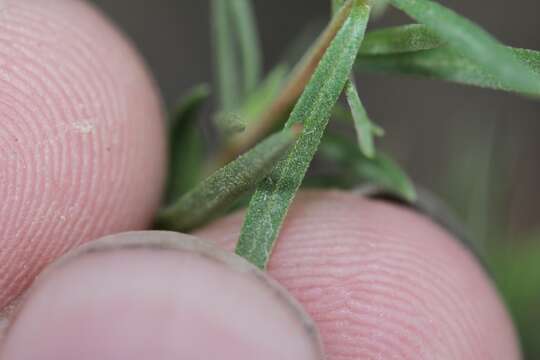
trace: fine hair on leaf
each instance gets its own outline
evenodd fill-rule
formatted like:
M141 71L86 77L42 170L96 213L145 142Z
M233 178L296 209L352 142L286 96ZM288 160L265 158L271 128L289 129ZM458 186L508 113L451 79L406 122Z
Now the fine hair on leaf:
M398 54L370 56L359 56L356 65L356 71L394 75L402 75L420 77L431 79L448 81L498 90L520 93L522 89L518 87L513 87L504 83L498 78L473 61L463 56L459 51L445 46L440 48L422 51ZM509 48L515 57L528 66L530 70L540 76L540 52L532 50Z
M354 0L347 0L336 14L322 33L294 68L289 76L280 93L268 107L257 121L252 121L246 129L245 133L240 136L234 138L228 145L222 157L222 162L226 162L253 145L258 139L262 137L280 123L283 118L291 109L301 94L331 42L348 17Z
M510 88L529 95L540 96L540 76L532 71L528 66L516 58L512 51L498 42L494 37L475 24L451 10L431 0L390 0L391 4L406 13L417 21L426 25L439 35L439 37L447 42L449 46L457 50L466 58L477 63L486 72L498 80L504 88Z
M284 219L298 189L317 150L334 107L340 96L349 77L369 20L370 7L363 1L355 1L349 16L325 53L316 70L295 107L286 125L287 129L300 122L305 128L290 152L262 182L257 189L250 203L237 247L235 252L260 268L265 269Z
M177 231L186 231L203 224L213 218L219 211L224 209L247 192L255 187L258 182L269 173L278 160L283 157L298 136L300 129L296 127L285 130L271 136L260 143L254 148L234 161L218 171L202 182L195 188L180 198L177 202L161 211L158 215L157 225L159 228Z
M412 52L436 48L445 45L445 41L434 31L422 24L410 24L371 31L367 33L360 49L360 55L374 55L402 53Z

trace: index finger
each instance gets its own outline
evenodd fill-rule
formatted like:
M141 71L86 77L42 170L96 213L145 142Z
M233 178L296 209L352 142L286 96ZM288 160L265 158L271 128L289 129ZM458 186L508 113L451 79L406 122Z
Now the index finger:
M6 0L0 7L0 311L23 291L44 266L71 248L102 235L127 230L142 229L149 224L158 205L163 181L165 152L161 103L154 85L141 60L132 47L98 11L82 1L60 0Z

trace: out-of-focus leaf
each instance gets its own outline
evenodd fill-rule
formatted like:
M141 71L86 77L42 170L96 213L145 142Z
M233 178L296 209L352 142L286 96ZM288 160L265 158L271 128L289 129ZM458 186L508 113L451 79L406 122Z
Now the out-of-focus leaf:
M402 10L417 21L426 25L438 34L440 38L446 41L448 45L461 53L464 58L474 61L478 67L492 76L505 88L515 89L521 93L534 96L540 96L540 76L532 71L527 65L517 59L513 52L501 44L487 32L472 22L440 4L430 0L390 0L391 4Z
M286 158L280 162L272 172L259 186L250 203L236 252L260 268L265 269L286 214L317 150L324 133L333 109L349 77L369 19L370 7L362 0L355 0L350 15L328 48L293 111L286 125L287 129L299 123L304 124L304 129L299 139Z
M279 65L271 72L259 87L249 94L241 107L236 112L218 113L215 118L216 125L224 136L230 141L234 141L236 136L242 136L245 134L237 134L244 132L247 127L253 122L258 121L264 115L264 111L268 109L279 94L285 82L288 71L286 65Z
M540 355L540 344L537 337L540 332L540 280L540 233L515 242L514 246L500 248L493 256L492 266L497 284L505 299L519 331L525 359L537 359Z
M240 112L223 112L216 114L214 119L216 124L222 135L228 137L234 134L243 132L246 127L246 119L242 117Z
M289 129L273 135L239 158L218 171L202 182L195 188L183 196L174 204L158 213L157 226L159 228L177 231L184 231L192 229L205 223L222 210L229 206L247 192L255 187L257 183L269 173L274 166L287 152L298 136L298 131L294 129Z
M414 202L416 198L416 193L412 184L412 183L406 174L392 158L380 152L375 158L363 163L359 163L355 166L355 170L359 177L364 179L369 182L376 184L401 197L410 202Z
M322 142L320 150L322 156L340 165L344 172L349 172L357 184L368 183L378 186L408 202L414 202L416 199L416 191L410 179L397 163L396 163L388 156L379 152L371 159L365 157L351 141L345 138L327 135Z
M292 68L295 64L299 63L302 58L310 48L311 45L315 43L317 39L324 29L326 25L325 19L317 19L308 23L305 27L298 35L294 37L290 44L289 43L284 52L280 57L280 62Z
M332 12L333 15L335 15L340 9L344 4L345 2L345 0L331 0Z
M203 103L210 96L210 88L206 85L200 85L191 90L189 94L180 101L171 118L169 133L169 147L170 159L168 183L166 194L166 200L169 202L175 200L187 191L193 188L200 179L204 157L204 149L202 137L198 128L196 127L197 115Z
M243 94L248 95L251 91L255 90L259 83L261 78L262 68L262 55L258 32L255 18L251 3L251 0L218 0L224 2L229 2L231 8L231 12L233 16L233 21L236 26L236 32L242 56L243 72L243 81L244 85Z
M246 101L240 110L240 114L245 120L248 125L251 122L256 121L260 118L262 114L271 104L277 97L282 89L287 77L288 69L286 65L279 65L271 72L260 86L253 93L248 96Z
M374 0L373 3L372 8L373 6L372 14L373 12L373 17L376 19L382 16L386 11L389 5L389 0Z
M436 49L392 55L360 56L357 61L356 70L362 72L368 72L386 74L400 74L454 82L499 90L521 92L521 88L512 87L505 84L471 60L467 59L457 51L448 47L443 47ZM514 56L529 67L532 72L540 75L540 52L522 49L511 49Z
M351 9L354 0L347 0L322 33L308 51L294 68L289 76L285 85L278 96L268 109L265 109L262 117L250 123L243 134L235 137L229 141L228 146L219 162L225 162L239 153L241 153L255 144L258 139L282 124L282 119L287 116L289 112L296 102L312 76L317 66L337 33L349 16Z
M240 90L239 88L241 79L239 71L237 67L236 44L234 38L234 29L231 22L229 5L229 0L212 0L213 43L216 60L215 64L219 90L218 94L221 111L226 113L234 110L238 104L240 97Z

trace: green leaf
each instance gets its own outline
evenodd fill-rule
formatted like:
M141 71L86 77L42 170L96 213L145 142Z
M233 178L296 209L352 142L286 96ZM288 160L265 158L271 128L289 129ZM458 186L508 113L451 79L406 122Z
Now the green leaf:
M244 131L252 122L257 121L270 106L277 97L285 82L288 70L287 66L283 65L279 65L269 74L262 84L249 94L241 107L236 112L218 113L215 118L216 124L220 130L226 137L230 135Z
M371 0L370 3L372 10L371 8L371 13L373 17L379 17L385 12L387 7L388 7L388 0ZM331 0L332 8L332 13L336 13L341 6L345 3L345 0Z
M496 266L494 268L494 274L499 285L504 292L505 296L517 307L523 310L527 308L527 303L534 299L540 300L540 283L538 280L540 277L540 268L538 265L540 262L540 236L532 236L517 243L519 245L510 246L506 245L499 248L492 260ZM540 316L540 311L537 312Z
M250 203L244 224L236 250L237 254L247 259L260 268L266 268L272 250L287 212L317 150L324 133L333 109L348 79L366 29L370 11L370 7L363 1L356 0L348 18L325 53L316 70L290 116L285 128L289 128L295 124L303 123L304 129L298 140L286 158L280 162L272 172L259 186Z
M419 22L425 24L438 34L440 38L446 41L448 45L460 52L464 57L473 61L499 81L503 87L515 89L522 93L540 96L540 76L531 71L529 67L518 60L514 55L512 51L502 45L488 33L467 19L462 17L453 11L439 4L429 0L390 0L391 4L400 9Z
M372 158L375 154L374 136L380 136L384 133L382 129L374 125L369 118L364 106L362 103L358 93L357 87L352 76L345 87L345 92L349 106L351 110L352 116L357 134L359 146L364 155L369 158ZM335 15L343 4L343 0L332 0L332 10Z
M347 108L343 105L339 103L334 107L333 111L332 118L336 120L345 121L349 122L353 121L352 116L351 112L350 114L350 109Z
M212 0L213 30L213 42L216 59L216 72L219 89L219 101L221 110L225 112L233 111L238 104L240 96L239 85L240 87L240 75L236 65L237 61L235 47L234 34L229 11L229 1L223 0Z
M492 259L492 267L495 279L499 289L505 299L520 334L520 338L524 352L524 359L538 359L540 355L540 344L537 337L540 332L540 289L540 269L538 265L540 261L540 234L529 237L516 239L512 242L512 246L505 245L497 249Z
M499 90L520 92L522 88L511 87L506 85L474 62L464 57L457 51L448 47L444 47L436 49L403 54L370 56L361 56L357 59L356 70L362 72L368 72L384 74L400 74L454 82ZM521 61L540 77L540 52L516 48L510 49L515 57Z
M158 215L157 228L179 231L184 231L192 229L205 223L218 213L254 187L263 178L268 175L278 160L282 158L296 139L298 134L297 129L282 131L270 137L236 160L216 172L178 200L175 204L161 211Z
M314 44L326 25L326 23L321 19L317 19L308 22L306 26L297 34L293 38L287 46L279 58L280 58L280 63L290 66L291 68L300 61L310 48L312 44Z
M382 16L386 11L389 5L389 0L373 0L372 10L373 16L376 19Z
M432 30L426 26L421 24L411 24L407 25L387 28L373 31L367 33L364 41L360 49L360 55L373 55L390 54L412 52L437 48L446 43Z
M356 0L343 1L343 5L335 15L322 33L294 68L289 76L289 80L286 86L277 102L285 104L281 108L289 108L289 104L293 105L309 82L331 43L335 38L338 32L349 18L350 12L353 4Z
M353 0L347 0L322 33L308 51L294 68L289 76L285 86L281 90L279 95L269 107L264 111L262 116L255 121L251 122L242 136L237 136L230 140L227 147L223 153L221 163L232 158L237 154L241 153L255 144L263 136L282 124L284 119L288 114L302 93L320 61L330 44L349 16L353 4Z
M345 2L345 0L331 0L332 12L333 15L335 15L340 9L344 4Z
M215 122L221 133L223 135L226 137L230 136L234 134L243 132L246 128L246 119L238 112L222 112L215 115Z
M373 159L369 159L369 161L359 162L355 165L354 170L360 178L372 184L377 185L394 194L410 202L414 202L416 199L416 192L412 183L404 171L391 157L381 153L377 153Z
M358 185L365 182L381 187L387 191L409 202L415 202L417 196L414 186L404 170L388 156L379 152L372 159L365 157L351 141L346 138L327 135L324 139L321 145L321 154L339 165L345 172L349 172L354 182Z
M169 146L170 159L168 183L166 193L166 198L167 202L174 200L195 186L200 179L204 155L204 148L201 134L196 126L197 115L204 101L207 100L210 94L210 89L206 84L195 87L188 95L182 99L171 117Z
M254 14L250 0L218 0L230 3L237 34L242 57L243 69L244 95L248 94L256 88L260 82L262 70L262 61L261 48Z
M258 88L248 96L244 104L240 110L240 114L245 120L247 124L258 120L262 115L270 106L278 96L286 80L288 72L288 67L284 65L278 65L266 78Z
M358 139L358 142L361 150L364 155L369 158L373 158L375 154L374 136L381 136L384 134L384 130L377 126L370 120L358 94L357 89L352 79L347 84L345 92L351 111Z

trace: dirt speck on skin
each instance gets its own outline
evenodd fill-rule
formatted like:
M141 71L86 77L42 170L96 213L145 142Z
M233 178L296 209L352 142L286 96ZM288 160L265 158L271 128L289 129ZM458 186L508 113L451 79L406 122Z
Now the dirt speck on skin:
M89 120L80 120L82 121L77 121L72 123L73 129L82 134L89 134L94 132L96 127L94 123L93 123Z

